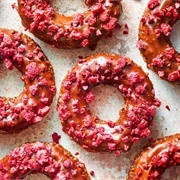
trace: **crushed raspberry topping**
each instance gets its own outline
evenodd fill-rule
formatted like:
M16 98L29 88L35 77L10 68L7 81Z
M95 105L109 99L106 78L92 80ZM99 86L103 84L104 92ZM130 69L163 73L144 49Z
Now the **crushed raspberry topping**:
M71 115L70 111L69 111L67 106L65 105L61 105L58 110L58 113L62 120L67 120Z
M99 16L100 21L104 22L109 20L110 16L110 11L111 10L107 9L103 11Z
M94 96L92 92L89 92L87 93L85 98L87 103L89 103L93 101L94 100Z
M180 79L180 70L176 70L178 71L175 71L169 74L168 76L168 80L171 82L172 82L176 81Z
M107 31L112 31L114 28L117 22L117 18L115 18L111 17L110 19L109 17L109 20L103 24L103 28Z
M172 29L170 25L166 23L162 23L160 27L162 33L166 36L170 36L171 35L171 31Z
M0 178L4 180L9 180L10 177L9 176L7 167L2 163L0 163Z
M175 60L175 51L173 47L169 47L165 49L164 52L164 56L168 59L172 61Z
M162 55L158 55L156 58L152 59L152 63L151 64L152 66L156 66L163 67L165 62L164 63L164 59L163 59Z
M136 45L137 48L139 49L146 50L147 45L148 46L146 42L144 42L141 40L139 40Z
M96 3L96 4L90 7L90 10L94 13L92 14L96 14L94 15L101 13L103 10L103 5L100 3Z
M38 73L39 75L39 71L38 67L37 67L35 62L34 62L30 63L30 64L26 66L27 71L26 71L25 75L32 80L36 77L37 77Z
M150 0L148 3L148 7L149 9L153 9L154 8L160 4L159 0Z

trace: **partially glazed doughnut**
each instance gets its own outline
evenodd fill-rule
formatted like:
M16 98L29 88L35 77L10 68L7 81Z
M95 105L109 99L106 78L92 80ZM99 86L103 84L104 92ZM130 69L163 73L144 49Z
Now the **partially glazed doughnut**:
M122 11L121 6L120 0L85 0L86 4L89 6L89 10L83 13L76 14L73 16L65 16L61 14L56 13L54 9L51 7L50 2L52 1L44 0L18 0L18 11L20 16L22 20L22 24L32 32L35 36L44 41L58 48L79 48L89 46L96 44L99 39L109 33L113 30Z
M150 0L146 9L141 19L139 27L139 40L136 46L139 48L142 55L147 64L147 66L157 73L161 78L166 80L170 82L180 82L180 53L176 51L172 45L170 38L172 27L180 18L180 0Z
M147 75L143 71L143 70L128 58L113 54L112 55L106 54L97 54L80 60L78 64L70 71L63 81L61 88L57 107L59 116L61 120L64 132L65 132L75 141L88 151L101 152L113 151L116 153L130 149L131 145L139 140L139 138L144 138L148 136L150 132L149 127L151 124L157 107L159 103L155 98L153 86ZM116 122L100 120L97 116L92 116L88 104L93 101L94 96L90 89L100 84L106 84L118 88L124 97L125 101L125 106L121 109L119 118Z
M70 152L69 152L60 145L55 143L48 143L36 142L34 143L27 143L21 146L14 149L10 153L0 160L0 180L22 179L27 175L31 173L42 173L47 176L51 179L56 180L91 180L87 172L84 164L80 162L77 158L73 157Z
M130 170L128 175L127 180L159 180L167 168L171 166L175 166L180 165L180 134L174 134L176 135L169 136L158 140L153 143L141 152L139 156L135 159L135 161Z
M15 132L41 121L44 116L49 112L51 103L56 92L53 69L50 63L38 45L30 38L24 34L18 32L14 30L0 28L0 59L3 60L7 68L11 70L14 66L21 72L22 76L21 78L24 82L25 86L23 92L19 96L12 98L0 97L0 130L10 132Z

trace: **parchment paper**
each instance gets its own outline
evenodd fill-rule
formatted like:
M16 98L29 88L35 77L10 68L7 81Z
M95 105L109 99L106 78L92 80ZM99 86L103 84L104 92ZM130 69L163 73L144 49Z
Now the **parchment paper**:
M95 51L92 51L87 48L76 50L65 50L52 48L51 46L39 40L27 31L25 32L18 14L16 10L11 8L12 3L17 3L16 0L0 0L0 27L9 28L24 32L30 36L38 43L51 62L54 68L57 88L57 93L53 103L49 114L45 117L43 121L17 134L0 134L0 159L4 156L12 149L26 142L40 141L44 141L48 142L52 141L51 135L54 131L61 135L60 144L70 151L73 155L77 152L79 152L78 158L86 165L88 172L94 171L95 175L92 179L97 180L125 180L130 166L137 155L148 142L149 138L155 139L180 132L180 85L173 85L160 79L154 72L146 68L146 64L140 54L138 49L136 47L138 32L138 25L142 14L148 2L147 0L122 0L123 13L118 22L122 25L121 29L115 29L113 38L104 38L99 42ZM154 119L154 124L151 128L151 136L144 140L141 140L131 148L130 152L124 153L117 157L113 154L109 153L93 153L87 152L74 142L70 140L68 136L62 132L62 128L57 114L56 107L61 82L68 70L72 68L76 63L79 55L84 57L99 52L105 52L121 54L129 57L143 67L144 71L149 73L149 76L154 85L156 96L161 100L162 105L158 110ZM90 106L93 113L104 119L111 119L116 120L118 116L118 112L123 104L123 99L120 93L112 87L100 85L93 90L96 96L95 101ZM20 80L20 74L16 69L11 72L7 71L2 62L0 64L0 96L13 97L19 94L23 89L23 84ZM72 15L75 12L82 12L87 9L83 1L79 0L55 0L52 1L53 6L60 12L65 12ZM163 175L163 180L180 180L180 167L171 167ZM180 51L180 30L180 24L179 22L174 26L172 38L175 46ZM48 179L43 175L37 174L39 175L30 175L25 179L40 180ZM129 29L129 34L123 36L123 31L126 30L125 25L127 22ZM168 104L170 112L166 107Z

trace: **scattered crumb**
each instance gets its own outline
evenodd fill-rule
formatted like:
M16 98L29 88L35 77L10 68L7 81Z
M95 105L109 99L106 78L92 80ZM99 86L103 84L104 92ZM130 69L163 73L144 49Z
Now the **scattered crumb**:
M167 105L166 104L166 109L169 111L171 111L169 106Z
M155 139L151 137L150 139L149 137L149 142L153 142L154 140Z
M57 133L55 131L52 135L52 138L53 142L58 143L59 143L59 141L61 137L62 136Z
M79 152L76 152L75 155L79 155Z
M95 172L94 174L94 171L90 171L90 175L93 176L94 176Z

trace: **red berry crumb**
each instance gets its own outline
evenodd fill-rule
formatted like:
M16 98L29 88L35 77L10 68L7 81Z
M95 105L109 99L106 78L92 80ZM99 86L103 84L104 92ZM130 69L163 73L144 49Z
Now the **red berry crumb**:
M79 155L79 152L76 152L75 154L76 156Z
M90 175L93 176L94 176L94 171L90 171Z
M166 108L169 112L170 111L170 107L167 105L166 104Z
M52 138L53 142L58 143L59 143L59 141L61 137L62 136L57 133L55 131L52 135Z
M126 30L124 30L123 33L125 35L127 35L129 32Z
M124 26L126 29L129 29L127 22Z
M16 3L14 3L10 6L14 9L16 8Z
M78 56L79 59L83 59L83 56Z
M153 142L155 140L152 138L153 137L149 138L149 142Z
M115 26L116 29L120 29L121 27L121 26L118 22Z

